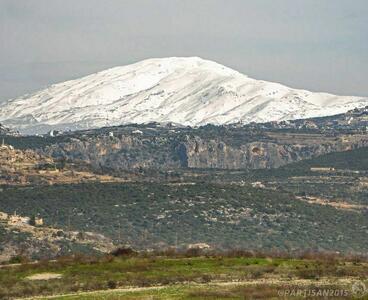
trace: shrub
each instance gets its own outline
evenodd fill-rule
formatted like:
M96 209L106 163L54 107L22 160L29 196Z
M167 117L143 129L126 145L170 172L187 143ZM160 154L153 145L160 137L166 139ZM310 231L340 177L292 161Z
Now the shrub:
M30 261L28 257L21 255L15 255L17 256L13 256L9 261L9 264L21 264L28 263Z
M116 281L110 280L107 282L107 287L110 289L115 289L117 288L117 284Z
M111 252L111 256L112 255L116 257L127 257L136 256L138 253L134 250L130 248L126 248L122 247L124 248L118 248Z

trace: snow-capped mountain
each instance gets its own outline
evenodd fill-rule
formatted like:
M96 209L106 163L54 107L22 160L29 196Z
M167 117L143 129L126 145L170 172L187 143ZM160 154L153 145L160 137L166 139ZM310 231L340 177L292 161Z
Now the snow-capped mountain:
M214 62L194 57L192 58L169 58L145 60L131 65L113 68L78 79L52 85L46 89L17 99L10 100L0 106L0 122L26 133L41 133L53 129L80 129L119 125L128 123L171 122L186 125L219 124L275 121L332 115L345 112L351 109L368 105L368 98L349 97L292 89L280 84L252 79L238 72Z

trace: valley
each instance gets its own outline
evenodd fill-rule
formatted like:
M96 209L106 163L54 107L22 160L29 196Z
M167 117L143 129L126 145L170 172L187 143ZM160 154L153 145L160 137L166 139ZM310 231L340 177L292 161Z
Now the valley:
M227 250L234 247L253 250L272 249L294 253L307 249L313 251L335 251L343 253L366 253L368 232L367 214L368 152L367 121L368 112L365 108L337 116L284 122L242 125L215 126L211 125L195 128L155 124L122 126L72 132L56 132L42 136L3 135L1 175L3 182L0 194L0 211L11 214L15 211L24 216L42 216L45 226L68 231L98 233L111 240L116 247L123 245L143 250L171 248L185 249L192 244L204 244L213 249ZM14 254L21 255L25 242L15 242ZM47 257L52 258L64 253L62 248L55 248ZM3 231L8 240L15 236L10 231ZM91 251L87 246L78 250L87 254ZM40 257L31 251L27 255L34 258Z

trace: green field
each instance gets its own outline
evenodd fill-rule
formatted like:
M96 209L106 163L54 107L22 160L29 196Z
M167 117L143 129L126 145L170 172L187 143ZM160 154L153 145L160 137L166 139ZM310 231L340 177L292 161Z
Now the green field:
M345 289L351 291L351 285L357 282L367 282L368 272L368 263L357 259L345 259L333 257L318 257L306 259L268 258L247 257L238 255L213 255L194 257L176 256L157 256L146 254L142 254L136 257L117 257L107 256L100 258L87 257L67 258L61 258L56 261L34 263L0 268L0 299L42 296L46 299L48 295L59 295L55 299L245 299L251 298L268 299L276 298L281 291L300 288L307 289ZM46 280L45 278L36 280L31 276L46 274L57 274L59 278Z

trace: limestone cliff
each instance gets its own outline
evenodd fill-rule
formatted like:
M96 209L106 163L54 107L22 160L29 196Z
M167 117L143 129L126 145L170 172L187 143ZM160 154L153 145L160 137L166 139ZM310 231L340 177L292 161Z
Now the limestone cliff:
M124 133L113 137L104 135L92 136L72 139L68 142L52 144L43 151L54 158L64 157L73 161L82 161L90 164L95 168L109 168L115 170L123 170L156 168L161 169L186 168L253 169L276 168L286 164L332 152L343 151L361 147L368 146L368 135L362 134L331 136L320 134L308 134L274 133L270 132L265 134L261 139L237 140L228 136L224 137L208 138L194 134L189 134L173 136L162 136L158 134L147 136L135 135Z

